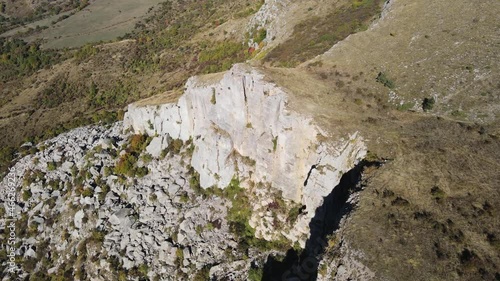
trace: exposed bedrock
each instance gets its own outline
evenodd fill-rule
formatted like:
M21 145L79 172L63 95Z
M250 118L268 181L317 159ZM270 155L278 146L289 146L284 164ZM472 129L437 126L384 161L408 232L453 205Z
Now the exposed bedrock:
M128 108L124 121L124 129L130 128L136 133L144 133L155 137L148 149L155 154L167 147L171 139L192 140L195 146L191 164L200 174L200 183L203 188L214 186L225 188L233 177L238 177L244 183L264 183L281 192L283 198L307 206L297 222L298 226L283 234L289 238L296 238L308 232L308 224L316 209L339 182L343 174L355 166L367 154L363 139L356 133L351 134L348 138L332 140L328 134L315 125L312 118L287 109L287 92L278 86L265 80L263 75L255 69L240 63L218 78L194 77L188 80L184 93L176 103L143 105L132 104ZM257 235L270 239L260 224L261 218L254 216L250 223L257 231ZM258 201L254 210L258 209Z

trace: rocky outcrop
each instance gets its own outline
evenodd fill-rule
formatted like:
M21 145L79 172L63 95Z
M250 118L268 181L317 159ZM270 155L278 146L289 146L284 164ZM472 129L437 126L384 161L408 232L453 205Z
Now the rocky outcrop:
M190 175L185 165L180 165L188 157L182 149L180 154L169 153L166 157L145 161L138 157L137 166L147 167L149 173L143 177L137 176L127 177L115 174L113 170L121 155L125 155L130 133L123 133L123 124L119 122L110 127L94 126L79 128L37 145L40 151L22 158L13 167L16 188L15 215L10 221L15 221L17 227L22 227L24 232L17 232L16 241L20 246L16 253L16 257L23 257L27 264L30 257L35 258L58 256L58 259L40 265L39 271L47 271L51 274L62 274L74 265L75 274L82 277L82 271L75 261L89 259L83 266L85 274L92 280L115 280L118 273L147 265L147 274L151 280L155 276L184 276L187 280L201 268L214 264L231 269L243 277L247 271L235 270L232 263L241 259L234 236L230 233L226 218L227 209L230 204L226 199L214 196L203 198L195 194L188 179ZM8 199L5 187L10 179L6 178L0 182L0 206L6 211ZM16 265L16 276L25 277L35 273L22 263ZM9 221L5 215L0 220L0 226L4 227ZM6 272L2 272L3 280L11 280ZM238 261L248 268L251 261ZM216 271L211 275L215 278L223 273ZM113 260L118 261L114 266L110 264ZM5 233L1 233L0 238L5 239ZM6 261L2 260L0 265L4 266ZM145 150L141 155L149 154Z
M120 270L137 272L141 266L148 265L148 277L159 275L192 277L204 268L210 267L210 276L245 279L252 262L265 257L270 249L253 250L251 260L246 260L227 219L232 203L231 198L202 194L193 185L193 179L199 180L201 188L217 187L224 188L236 177L249 195L252 214L248 222L257 237L272 240L286 238L303 246L309 232L309 224L315 210L337 184L342 174L353 167L365 153L362 139L355 133L345 140L326 141L328 133L315 126L313 118L287 110L288 94L283 89L265 79L264 75L245 65L237 65L225 74L192 78L187 83L185 92L176 103L143 105L131 104L124 120L109 126L92 126L79 128L37 145L34 154L21 158L15 165L17 195L14 208L19 215L16 220L28 230L17 241L21 246L16 255L35 260L56 253L63 258L50 264L50 268L41 268L52 274L64 274L78 260L90 259L97 262L89 262L82 268L74 267L76 273L107 280L115 278L117 262ZM293 207L301 211L292 222L288 210ZM6 193L0 193L0 203L7 202ZM178 146L180 139L185 145L172 150L170 144ZM147 142L144 137L132 134L149 134ZM29 272L25 269L18 272L24 276ZM144 141L144 147L138 145L137 141ZM1 184L8 185L6 177Z
M308 232L307 224L314 214L314 210L320 205L324 196L328 195L338 183L342 174L352 168L366 153L362 139L355 133L348 138L326 142L328 134L316 126L313 119L287 109L287 93L275 84L266 81L264 75L246 65L237 65L218 79L208 79L204 77L194 77L187 82L185 93L175 104L130 105L124 119L124 128L130 128L136 133L145 133L153 137L154 146L166 145L166 139L180 139L184 141L191 139L195 147L191 163L200 175L200 183L203 188L215 186L225 188L235 176L247 183L264 183L281 192L283 198L303 205L307 209L298 221L299 226L297 232L283 233L287 236L296 238ZM258 227L259 217L251 223Z

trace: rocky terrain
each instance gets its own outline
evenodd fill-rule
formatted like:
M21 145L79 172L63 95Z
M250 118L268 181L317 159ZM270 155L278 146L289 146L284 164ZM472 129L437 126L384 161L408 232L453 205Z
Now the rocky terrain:
M5 144L41 129L35 125L56 122L50 116L71 119L71 108L105 110L106 118L94 115L92 125L78 126L54 137L29 138L10 158L3 155L10 168L1 182L1 223L3 246L0 255L1 280L155 280L500 280L499 218L500 148L498 49L495 16L500 7L495 1L449 3L424 0L409 3L402 1L268 1L254 3L215 1L202 6L190 1L164 4L177 14L154 15L132 39L77 49L72 57L60 53L49 68L19 74L20 79L9 78L0 110L3 129L27 124L19 135L0 138ZM112 91L93 71L112 76L115 71L120 77ZM27 112L30 99L45 103ZM200 14L214 21L201 24ZM185 24L194 18L197 28ZM193 36L184 39L179 29ZM51 94L62 101L52 104ZM13 95L13 89L23 89L22 93ZM82 102L73 91L84 94ZM123 113L116 108L127 103ZM57 84L65 70L70 72ZM31 80L41 84L27 87ZM222 14L234 8L239 12Z
M24 274L37 272L40 276L61 276L72 274L80 278L112 279L121 274L116 264L126 271L134 269L151 278L162 276L191 278L210 265L210 278L221 279L230 269L231 279L244 279L253 263L261 263L269 252L295 246L304 247L310 231L309 224L323 200L340 181L340 177L362 159L366 153L362 140L354 135L347 140L337 140L336 144L317 140L326 139L310 119L286 111L287 94L279 87L263 80L263 75L248 67L237 65L222 77L192 78L187 84L185 93L176 104L146 105L149 101L130 106L123 121L109 126L91 126L74 130L38 145L34 154L19 160L13 168L18 179L16 188L21 195L15 206L24 214L16 226L27 231L27 237L21 240L17 254L34 264L33 269L23 265ZM244 230L251 230L262 245L257 249L246 249L231 228L238 227L233 220L234 207L250 208ZM246 206L230 196L247 196L252 206ZM280 243L278 248L268 243ZM221 193L222 197L208 191ZM3 183L7 187L7 177Z

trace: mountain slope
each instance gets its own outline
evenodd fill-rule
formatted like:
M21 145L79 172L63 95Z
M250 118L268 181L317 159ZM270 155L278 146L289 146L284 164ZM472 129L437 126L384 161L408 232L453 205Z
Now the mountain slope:
M380 18L368 16L379 8L379 1L273 1L266 1L252 17L240 2L242 14L232 14L226 23L204 24L199 16L200 29L188 40L176 36L175 51L157 41L174 29L162 28L165 18L160 16L135 39L97 46L80 60L77 56L29 78L56 81L58 71L70 70L69 81L79 81L78 71L108 73L112 82L114 72L122 74L120 82L138 80L139 88L125 88L123 104L148 96L155 88L171 90L130 105L124 123L81 128L23 151L28 155L17 162L17 203L23 214L19 221L23 247L23 272L85 280L89 278L128 280L154 279L175 280L279 280L290 278L301 280L500 280L499 218L500 190L499 53L496 14L500 13L499 1L455 2L391 0L383 5ZM61 109L79 105L79 98L72 98L52 109L54 116L40 119L50 123ZM180 87L188 74L226 70L233 62L247 60L225 72L199 76ZM81 88L92 93L92 81L105 89L106 82L92 78ZM149 71L140 70L143 58L155 58ZM63 237L55 243L42 240L53 233ZM84 99L90 103L104 97L104 91ZM6 116L16 104L6 101L2 109ZM350 14L348 27L336 24ZM24 86L26 97L40 93ZM185 24L190 12L175 20ZM230 45L231 40L246 42L243 46ZM129 62L128 49L137 51ZM27 118L24 124L43 124ZM35 251L42 246L49 251Z

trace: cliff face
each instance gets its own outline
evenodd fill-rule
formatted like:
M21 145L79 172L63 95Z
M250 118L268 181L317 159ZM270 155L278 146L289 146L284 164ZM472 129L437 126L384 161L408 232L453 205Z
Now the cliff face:
M305 205L306 209L305 215L299 219L298 233L289 235L296 237L306 233L309 221L314 215L315 210L338 183L342 174L352 168L366 153L362 139L356 133L345 140L341 139L334 142L322 142L328 135L315 125L312 118L287 110L287 93L279 87L265 80L264 76L254 69L244 65L236 65L219 79L208 79L201 77L191 78L187 83L185 93L176 103L153 105L130 105L124 119L124 129L130 128L137 134L145 133L154 137L147 150L157 155L166 147L171 139L192 140L195 147L190 165L200 174L200 183L203 188L215 186L225 188L235 176L245 183L263 183L282 193L282 198ZM265 237L264 226L259 227L261 219L256 217L251 224ZM258 211L259 202L253 210Z
M19 160L12 169L17 193L14 211L22 214L16 221L21 248L15 255L23 256L26 262L18 276L28 276L31 272L28 264L52 251L62 257L52 267L39 270L61 275L74 269L66 264L77 264L76 275L113 280L120 271L146 275L185 276L188 281L203 268L210 269L207 273L216 279L246 280L253 263L262 264L267 257L277 251L272 244L277 241L287 249L299 243L304 248L312 232L309 226L323 200L338 184L342 175L353 167L366 154L363 140L355 133L348 138L326 142L331 137L314 123L314 119L287 109L289 93L270 82L257 70L245 65L237 65L226 73L192 78L187 83L184 95L175 103L147 105L147 101L130 105L124 121L108 126L92 126L79 128L29 148L30 153ZM249 255L239 235L248 235L235 231L231 217L244 211L244 228L250 226L252 238L261 238L274 242L252 249ZM243 188L231 196L224 193L203 194L192 182L198 173L200 188L216 187L225 188L237 178ZM97 264L89 262L82 268L76 262L88 258L101 261ZM0 203L5 206L7 195L2 188ZM248 199L248 204L237 205L240 196ZM149 272L137 272L145 264L149 265ZM0 184L7 187L9 178L4 178ZM7 222L1 218L0 226Z

